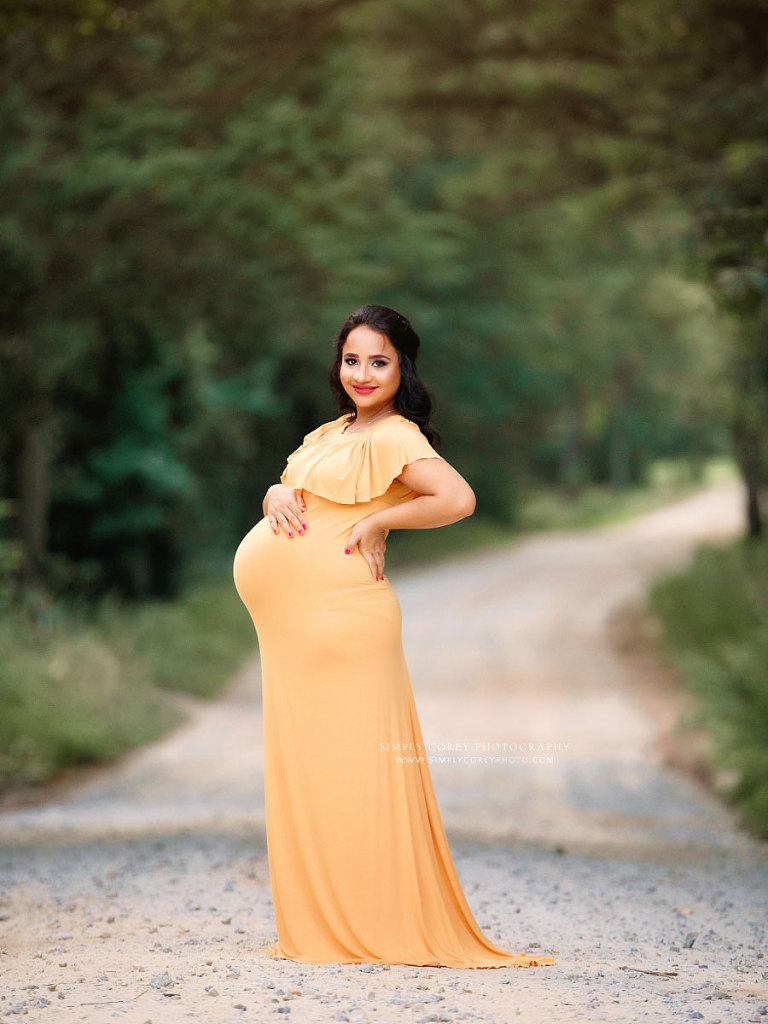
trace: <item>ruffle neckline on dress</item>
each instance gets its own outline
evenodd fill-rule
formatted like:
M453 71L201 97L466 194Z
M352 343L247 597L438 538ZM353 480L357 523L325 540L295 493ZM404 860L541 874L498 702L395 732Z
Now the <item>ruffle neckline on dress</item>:
M399 414L386 417L362 431L343 433L349 415L344 414L306 434L301 446L289 456L280 481L289 486L307 490L326 499L344 504L368 502L385 493L406 465L420 458L441 457L432 447L416 423Z

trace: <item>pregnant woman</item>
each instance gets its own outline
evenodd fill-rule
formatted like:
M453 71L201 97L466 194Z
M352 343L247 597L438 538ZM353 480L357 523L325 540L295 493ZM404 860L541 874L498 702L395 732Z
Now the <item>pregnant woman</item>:
M429 423L431 402L414 368L420 339L407 320L385 306L365 306L344 322L329 380L343 414L308 433L264 498L264 516L241 541L234 560L234 582L257 630L262 668L265 802L269 868L278 939L267 955L309 964L380 963L465 968L554 965L553 957L506 952L482 934L462 891L438 809L402 645L400 605L384 573L385 540L390 529L422 529L451 524L474 512L474 495L467 482L436 452L437 435Z

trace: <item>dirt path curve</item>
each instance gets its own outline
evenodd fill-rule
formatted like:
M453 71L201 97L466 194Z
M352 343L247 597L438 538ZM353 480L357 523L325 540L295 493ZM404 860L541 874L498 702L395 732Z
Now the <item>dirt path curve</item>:
M261 951L273 938L265 849L258 658L247 665L224 697L213 706L191 704L190 721L172 736L62 790L54 788L42 805L0 812L4 893L0 914L0 1016L56 1021L270 1020L369 1021L376 1010L384 1021L478 1020L583 1021L768 1020L768 963L764 958L768 901L766 847L745 836L730 813L693 777L669 765L690 760L690 741L678 738L673 726L686 702L661 664L620 644L652 578L685 561L700 542L733 536L742 528L741 489L719 486L612 528L533 535L504 550L459 558L434 570L391 576L403 609L406 652L440 806L462 881L481 925L507 948L553 951L556 967L523 971L455 971L401 967L305 967L268 960Z

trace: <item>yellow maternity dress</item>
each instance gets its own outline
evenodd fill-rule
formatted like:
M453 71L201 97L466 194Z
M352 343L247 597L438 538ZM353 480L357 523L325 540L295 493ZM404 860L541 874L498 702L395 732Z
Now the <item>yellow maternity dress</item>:
M373 512L417 497L397 478L406 465L423 458L440 458L415 423L396 413L359 432L344 433L346 414L311 431L289 457L280 481L303 491L308 528L303 535L274 534L267 518L262 518L243 539L234 558L234 584L257 630L262 670L265 803L269 869L278 939L266 954L307 964L380 963L463 968L554 965L553 957L504 952L482 934L462 891L438 809L402 645L400 605L388 580L375 581L360 551L345 555L346 542L354 523Z

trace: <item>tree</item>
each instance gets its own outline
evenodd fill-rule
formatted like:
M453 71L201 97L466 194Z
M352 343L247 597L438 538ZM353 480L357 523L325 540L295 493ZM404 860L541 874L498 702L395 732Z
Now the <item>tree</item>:
M732 5L713 0L581 0L569 4L513 3L502 0L455 0L437 7L423 0L397 0L393 4L368 6L352 17L373 21L399 74L379 77L379 90L414 130L429 138L436 156L464 163L465 200L494 218L517 217L523 210L610 194L618 217L653 212L664 193L679 196L697 228L698 247L692 270L705 276L718 303L742 324L730 356L732 443L748 489L748 530L760 534L762 492L766 485L768 419L766 322L765 189L768 113L765 92L768 63L768 3L764 0L740 0ZM582 401L572 395L569 451L572 462ZM618 404L633 374L627 364L614 380ZM616 472L622 459L617 415L613 447Z

